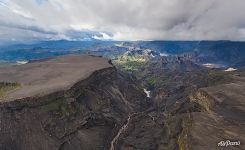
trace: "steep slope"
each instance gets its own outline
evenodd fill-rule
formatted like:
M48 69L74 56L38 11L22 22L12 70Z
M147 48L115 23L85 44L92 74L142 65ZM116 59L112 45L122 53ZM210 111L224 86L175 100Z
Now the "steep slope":
M183 90L182 91L177 91L173 94L167 95L163 93L159 94L157 97L153 98L154 104L154 108L145 113L141 113L131 117L127 124L127 129L119 136L116 149L125 150L138 149L147 150L151 149L153 150L157 149L164 150L208 150L206 149L214 150L218 149L237 150L245 149L243 144L245 141L244 136L245 132L244 127L245 123L244 100L244 79L240 78L232 81L232 83L223 84L199 89L186 97ZM229 144L231 145L225 145L225 143Z
M151 105L142 89L137 87L133 78L118 71L114 67L109 64L108 60L102 58L89 56L65 56L57 58L35 62L21 66L15 66L12 68L0 68L5 70L10 70L6 75L5 71L1 72L0 76L1 82L17 82L21 85L16 89L8 91L1 101L0 110L0 149L7 150L7 149L28 150L42 149L49 150L65 150L72 149L74 150L109 149L112 140L116 135L130 114L147 110ZM42 75L34 74L37 68ZM38 75L34 78L32 75Z
M244 96L245 84L244 80L230 83L200 89L199 91L194 94L195 96L191 97L191 101L200 108L200 112L191 112L192 122L191 129L189 132L188 138L189 138L188 142L189 147L194 150L197 149L203 150L208 149L213 149L217 148L219 142L220 144L220 148L229 149L243 149L245 148L243 144L241 144L245 142L244 134L245 136L245 131L244 127L245 123L245 102ZM227 142L225 141L235 142L239 142L239 145L225 145L221 146L222 141Z
M244 71L240 70L232 72L226 72L223 70L206 68L194 62L185 55L179 56L172 56L155 58L136 66L132 63L137 69L137 71L125 70L136 75L139 80L147 89L151 91L151 97L153 104L152 108L145 112L136 114L127 121L125 129L118 138L118 143L113 146L117 149L126 150L136 149L149 150L149 149L174 150L179 149L184 150L228 149L244 149L244 128L244 103L245 97L244 92ZM218 143L224 143L229 140L231 142L240 142L240 145L218 146Z

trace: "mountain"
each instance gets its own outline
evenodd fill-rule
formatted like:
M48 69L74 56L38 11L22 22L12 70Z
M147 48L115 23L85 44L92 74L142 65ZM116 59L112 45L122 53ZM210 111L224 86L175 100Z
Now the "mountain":
M244 113L245 97L243 92L245 88L244 42L218 41L150 41L128 42L103 42L96 44L92 42L82 45L59 41L57 46L47 43L37 48L30 47L21 53L23 49L14 49L2 52L4 60L14 52L14 57L8 60L13 60L30 55L30 61L26 63L20 62L18 64L6 65L6 61L0 67L0 135L0 149L57 149L61 150L94 149L126 150L131 149L153 150L157 149L164 150L179 150L234 149L244 149ZM65 56L51 57L57 55L67 55ZM73 52L72 48L79 49ZM45 59L32 59L36 57Z
M129 53L126 55L140 55L144 54L151 55L151 57L155 57L171 55L185 55L191 58L197 62L201 64L216 64L217 66L236 67L240 67L244 66L245 54L245 42L221 41L146 41L132 42L110 41L101 41L97 40L87 41L72 41L61 40L57 41L43 41L31 44L22 44L5 46L0 48L0 60L5 61L28 61L33 59L44 58L63 55L75 53L87 53L108 58L113 59L125 53Z
M146 97L146 95L140 87L138 87L134 79L126 74L122 73L115 68L105 59L99 57L87 56L77 56L71 55L32 62L24 65L5 67L0 68L0 86L2 90L0 100L0 129L0 135L0 149L17 149L21 150L34 149L42 149L49 150L60 149L64 150L69 149L78 150L82 149L85 150L111 148L114 144L113 140L127 118L132 114L145 111L151 106L151 102Z
M159 56L153 57L144 53L144 48L135 47L136 50L135 55L129 55L126 53L113 61L118 68L135 76L140 84L150 96L153 103L153 108L146 113L134 117L127 126L127 130L119 139L116 149L160 149L164 150L185 149L204 149L217 149L218 145L223 146L229 141L235 144L228 149L242 149L245 147L239 144L245 140L243 136L245 131L242 127L244 124L244 96L243 92L244 88L244 77L245 73L244 66L230 72L225 71L224 68L208 68L202 64L206 61L210 61L211 56L220 62L225 59L219 57L214 54L203 51L187 51L177 54L168 54L168 56ZM226 65L231 65L236 63L234 52L243 53L241 49L234 51L223 51L218 49L214 51L224 52L224 55L231 55L230 60ZM243 59L242 55L239 59ZM128 45L125 47L132 47Z
M0 47L0 60L8 61L12 62L16 61L25 60L27 61L35 59L45 58L64 55L69 54L77 54L85 52L85 51L91 47L95 47L98 45L104 46L109 45L113 45L114 43L115 42L105 41L100 41L96 40L90 41L72 41L62 40L59 40L55 41L41 41L36 43L28 44L23 44L11 45Z
M225 65L231 65L240 67L244 64L245 56L245 42L227 41L151 41L147 42L125 43L126 47L130 45L135 47L139 47L143 49L150 49L155 51L172 55L187 54L192 55L201 62L204 63L221 63Z

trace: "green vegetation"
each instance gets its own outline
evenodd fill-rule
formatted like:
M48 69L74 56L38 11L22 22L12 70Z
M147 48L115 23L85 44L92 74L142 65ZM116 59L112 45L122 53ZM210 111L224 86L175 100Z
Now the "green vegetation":
M230 73L218 71L210 71L210 72L200 77L200 79L202 82L204 86L212 86L220 84L225 83L231 80L231 77L229 75Z
M0 83L0 97L4 97L6 94L6 93L10 91L18 88L19 86L20 88L20 84L16 83L1 82Z
M188 136L192 125L192 121L191 116L190 114L186 114L189 116L185 116L183 120L182 121L182 125L181 123L182 129L182 130L180 134L178 135L177 139L178 149L181 150L189 150L190 148L188 141Z
M157 79L153 77L149 76L151 77L146 78L145 82L147 87L154 88L155 87L157 83Z
M71 103L69 103L62 99L57 99L59 100L52 101L52 102L45 105L41 106L41 110L45 112L51 112L58 116L59 117L64 117L72 115L79 111L78 103L77 105L75 102Z
M143 87L146 87L150 89L154 89L160 87L169 85L170 79L168 76L162 76L164 75L158 76L157 76L154 74L153 74L146 72L141 71L141 67L142 68L146 67L144 65L147 63L148 59L143 56L134 56L122 55L112 62L118 67L118 68L122 70L133 74L142 83Z
M119 59L114 60L114 64L123 70L129 72L134 73L138 72L140 67L145 64L145 60L146 61L144 57L140 57L128 56L124 56L124 55L118 58Z

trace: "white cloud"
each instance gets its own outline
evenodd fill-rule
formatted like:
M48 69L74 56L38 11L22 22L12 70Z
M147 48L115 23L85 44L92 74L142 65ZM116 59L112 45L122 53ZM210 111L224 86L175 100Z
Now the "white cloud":
M80 31L85 30L90 30L94 29L94 26L90 24L71 24L70 27L75 30L82 30Z
M93 36L94 39L101 40L111 40L114 38L106 33L100 32L100 34L99 32L100 36L94 35L96 36Z
M132 40L221 40L245 40L245 35L244 31L245 27L245 1L243 0L155 0L76 0L21 0L0 0L0 33L4 32L5 36L0 38L6 41L13 38L17 40L23 39L27 40L31 40L34 33L36 39L52 39L56 37L68 39L82 39L90 36L99 39ZM3 27L5 31L2 31Z

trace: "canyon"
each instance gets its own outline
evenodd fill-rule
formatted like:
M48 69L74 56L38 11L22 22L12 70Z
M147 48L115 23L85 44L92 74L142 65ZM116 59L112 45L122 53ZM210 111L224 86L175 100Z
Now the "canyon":
M120 59L120 63L101 57L89 55L68 55L50 58L34 60L22 65L0 66L0 149L7 150L92 150L132 150L136 149L149 150L173 150L177 149L184 150L201 150L222 148L227 149L244 149L244 121L245 96L243 92L245 88L245 72L241 69L231 72L227 72L220 70L213 70L194 63L193 61L184 57L169 57L165 56L144 62L128 64L132 69L125 68L124 59ZM235 145L227 147L218 147L218 143L227 140L234 142L240 141L241 145ZM136 58L131 60L129 56L125 56L128 63L139 60Z

